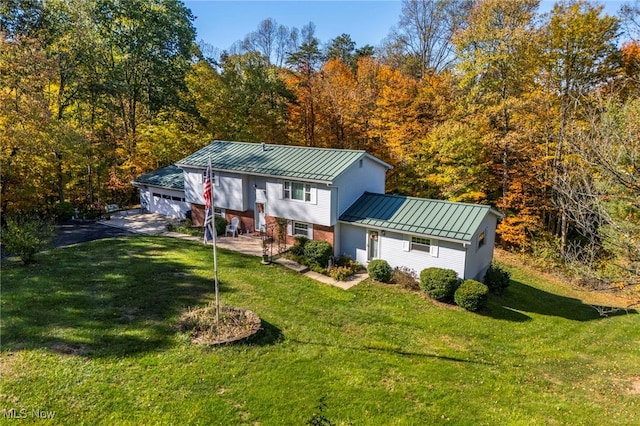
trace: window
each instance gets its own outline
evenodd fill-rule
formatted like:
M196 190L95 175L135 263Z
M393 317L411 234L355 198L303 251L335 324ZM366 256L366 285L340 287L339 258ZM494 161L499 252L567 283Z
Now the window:
M214 207L214 214L215 216L219 216L223 218L225 218L225 210L221 208Z
M215 186L219 186L219 183L217 179L216 174L212 171L211 175L212 183ZM201 183L204 184L206 177L206 170L202 172L201 179Z
M298 182L284 181L284 199L296 200L305 202L310 203L312 202L312 185L310 184Z
M312 239L312 226L309 224L301 222L296 222L294 221L292 225L292 230L291 228L292 234L293 236L300 235L306 236L307 238Z
M430 253L431 251L431 243L430 239L419 237L412 236L411 239L411 250L415 250L422 251Z
M484 246L486 242L485 237L485 230L478 235L478 242L477 246L478 248L479 249Z

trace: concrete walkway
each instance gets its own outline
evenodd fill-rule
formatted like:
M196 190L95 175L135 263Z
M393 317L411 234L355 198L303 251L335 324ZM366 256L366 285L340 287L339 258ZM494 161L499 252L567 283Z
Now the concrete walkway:
M108 220L102 220L98 223L143 235L161 235L195 241L202 241L202 238L168 231L166 226L179 220L156 214L142 212L138 209L114 212ZM273 262L298 272L314 280L346 290L356 285L368 277L366 273L357 274L348 281L338 281L324 275L311 271L306 267L285 258L275 258ZM262 257L261 239L249 236L241 235L236 237L224 236L218 236L217 243L218 247L253 256Z

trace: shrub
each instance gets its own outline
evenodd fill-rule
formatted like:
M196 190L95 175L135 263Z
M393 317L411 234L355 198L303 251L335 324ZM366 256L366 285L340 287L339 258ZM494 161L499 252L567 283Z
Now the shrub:
M506 271L499 266L494 264L492 264L487 271L484 277L484 283L488 288L491 293L499 295L503 294L506 289L510 284L510 273Z
M418 278L415 271L407 267L396 267L393 271L391 281L396 284L406 289L411 290L419 290Z
M299 235L294 238L295 242L293 246L291 247L290 252L295 256L304 256L304 250L306 243L310 240L306 237L307 236Z
M54 216L58 222L63 222L71 219L74 213L74 209L72 203L64 201L59 201L54 204L53 211Z
M343 266L338 266L329 270L329 275L334 279L338 281L344 281L348 279L350 277L354 275L354 271L351 268Z
M369 262L367 269L369 276L373 279L380 282L388 283L391 279L392 274L393 270L386 260L380 259L376 259Z
M2 230L2 243L9 253L19 256L24 264L32 263L37 253L49 243L53 234L53 229L51 225L38 218L30 216L26 216L22 218L8 219L6 223L6 228Z
M312 240L304 243L304 256L307 262L309 267L316 266L322 268L326 268L328 264L330 258L333 254L332 246L326 241L320 241Z
M86 205L81 208L81 211L85 219L95 219L101 216L105 213L106 209L102 203L96 201L92 204Z
M350 257L349 255L344 254L336 259L335 265L340 267L350 268L354 275L365 268L361 264Z
M455 271L454 270L432 267L421 270L420 277L420 288L428 294L432 298L439 301L448 302L452 300L455 291L458 285L458 279Z
M227 224L227 220L224 218L220 216L214 216L214 224L216 231L217 235L221 235L225 233Z
M454 296L454 300L457 305L469 311L476 311L484 307L487 301L489 290L486 285L474 280L464 280L455 292Z

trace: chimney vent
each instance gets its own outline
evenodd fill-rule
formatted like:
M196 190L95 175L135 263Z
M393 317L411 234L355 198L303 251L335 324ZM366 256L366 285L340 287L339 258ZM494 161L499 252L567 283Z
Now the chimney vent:
M262 142L261 145L263 153L264 152L266 151L266 143Z

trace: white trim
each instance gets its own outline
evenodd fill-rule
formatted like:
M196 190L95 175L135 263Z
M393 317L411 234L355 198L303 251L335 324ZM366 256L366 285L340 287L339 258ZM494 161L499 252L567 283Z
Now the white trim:
M292 220L293 221L288 221L287 227L287 231L290 236L304 235L311 240L313 239L313 224L305 222ZM296 232L301 230L306 227L306 234L302 232ZM301 225L298 228L297 225Z

